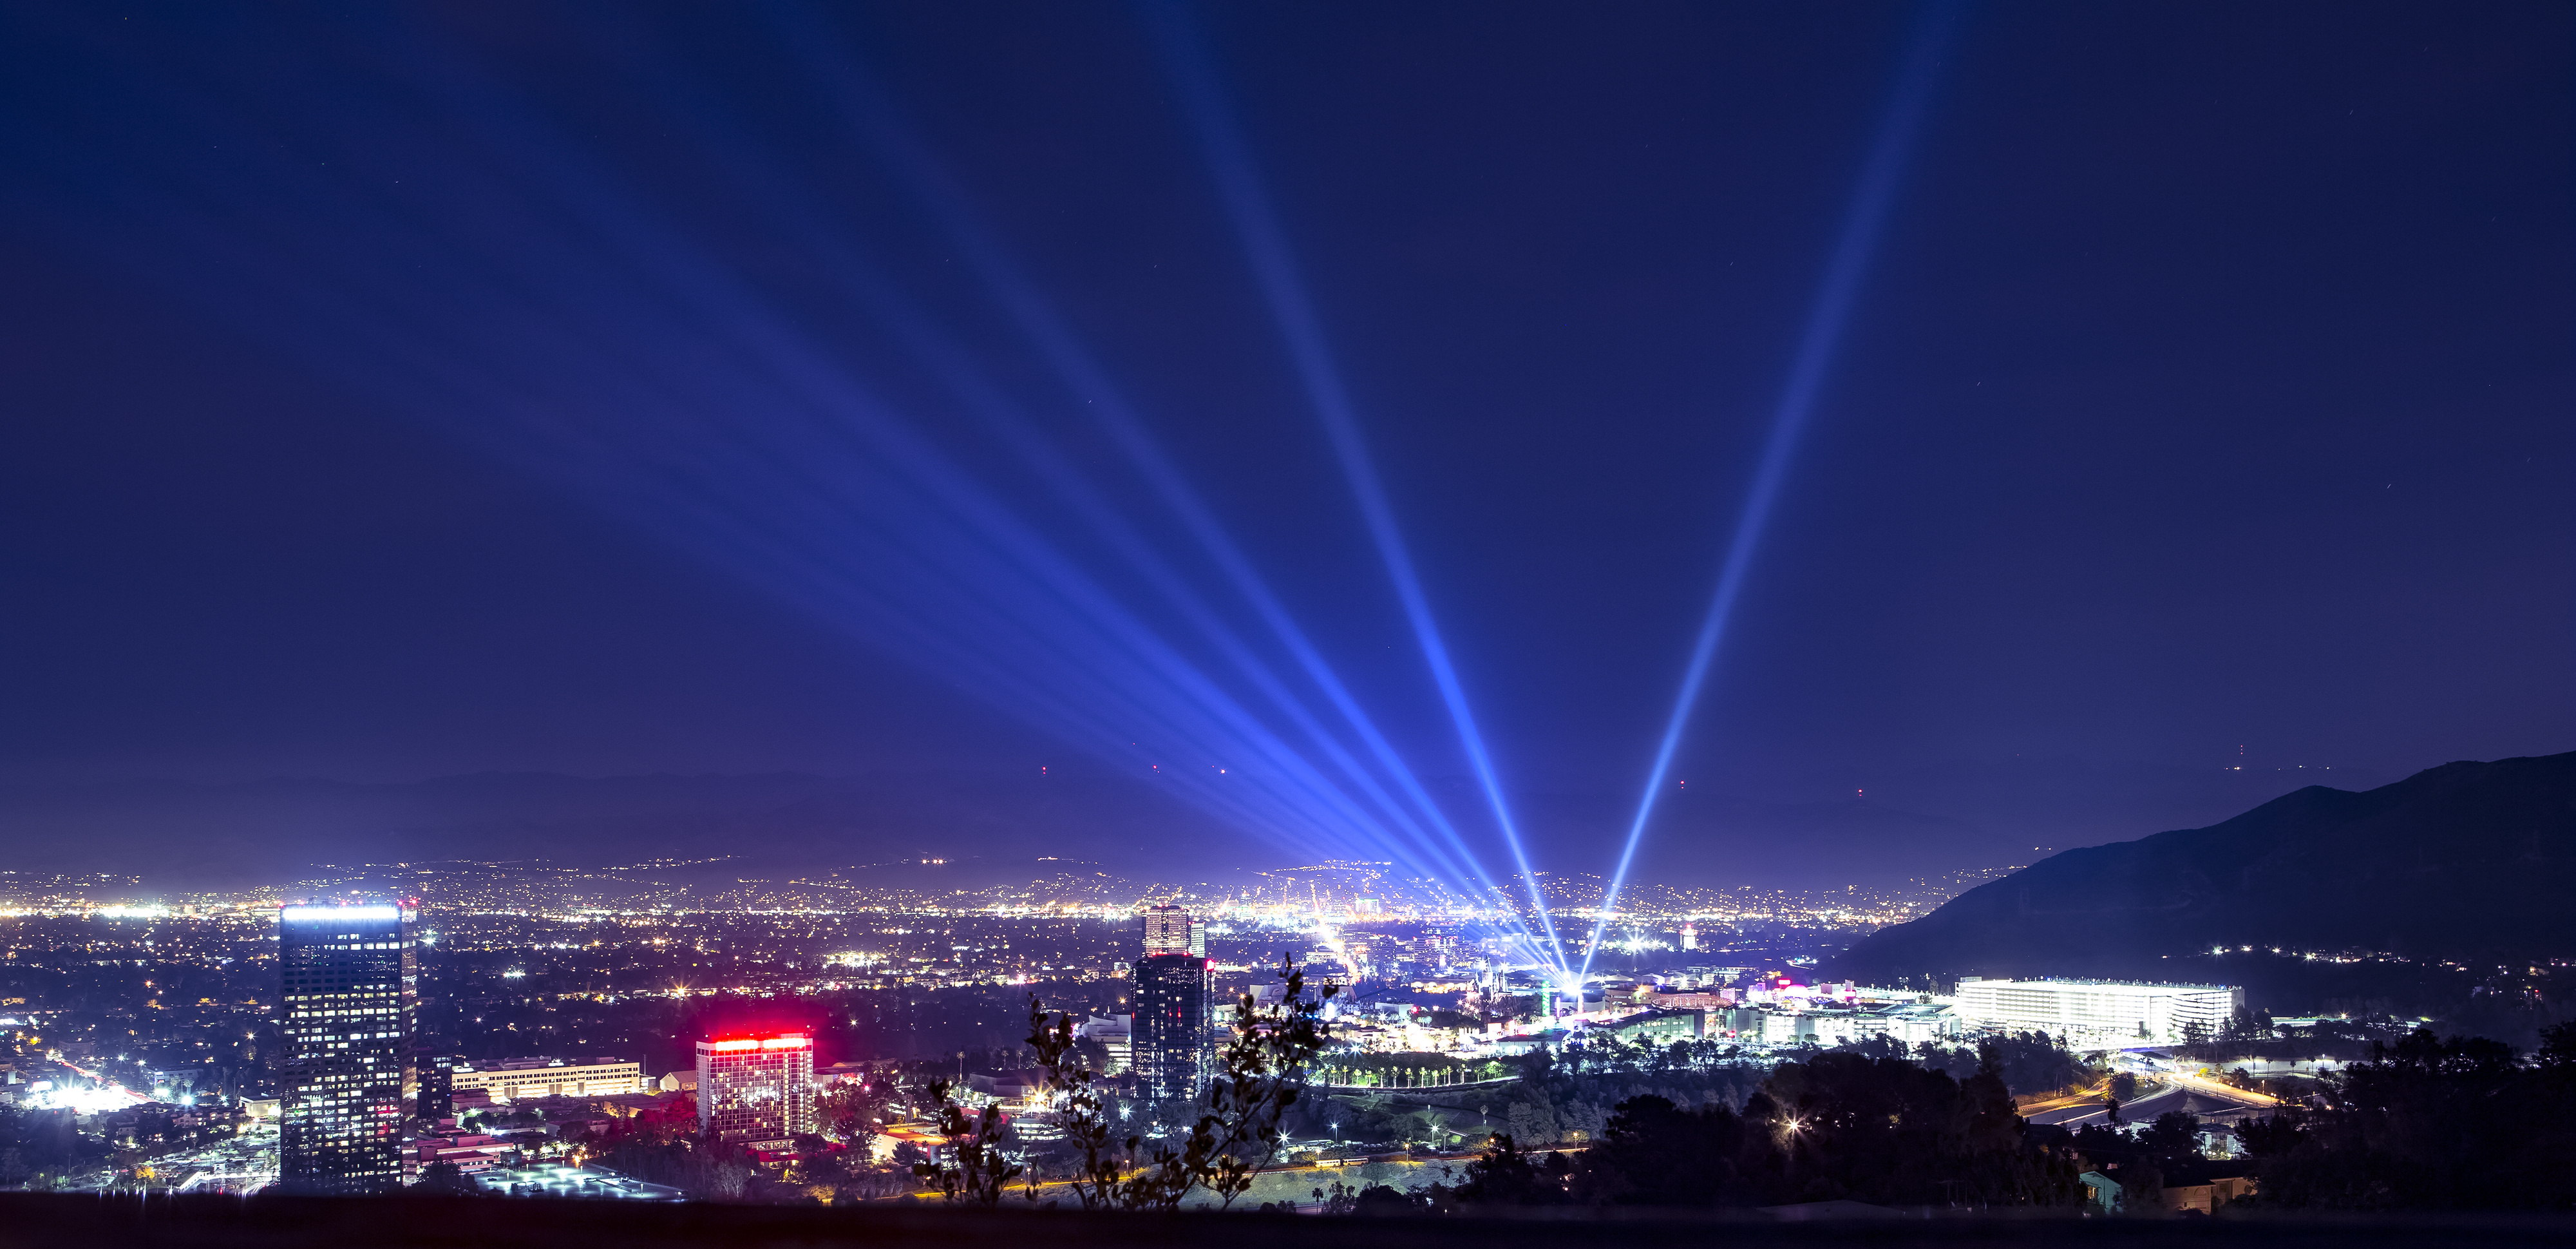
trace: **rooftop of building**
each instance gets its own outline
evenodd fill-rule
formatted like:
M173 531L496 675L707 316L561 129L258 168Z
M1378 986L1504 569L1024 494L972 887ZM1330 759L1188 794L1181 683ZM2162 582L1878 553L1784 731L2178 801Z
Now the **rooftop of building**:
M558 1069L574 1070L610 1066L638 1066L638 1059L607 1056L556 1057L535 1056L496 1060L463 1060L456 1063L451 1070L459 1074L536 1071Z
M1973 985L2035 985L2221 992L2233 991L2234 986L2198 983L2132 981L2069 977L1968 977L1960 977L1958 988L1965 989Z

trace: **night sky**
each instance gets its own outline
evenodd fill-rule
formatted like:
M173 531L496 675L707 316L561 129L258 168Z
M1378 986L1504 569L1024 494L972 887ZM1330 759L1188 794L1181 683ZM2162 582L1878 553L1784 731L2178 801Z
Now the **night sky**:
M847 6L10 7L0 51L0 781L16 787L301 777L394 783L481 771L1109 776L1171 782L1184 808L1293 855L1366 847L1325 801L1252 792L1291 757L1329 771L1183 601L1197 601L1316 709L1329 702L1170 493L1185 489L1490 866L1504 863L1459 738L1143 12L1112 3ZM2212 821L2303 783L2380 784L2437 763L2576 749L2576 16L2563 4L2256 6L1990 4L1946 27L1885 213L1670 776L1730 802L1901 813L1967 867L2018 843L2081 844ZM1548 867L1605 872L1643 780L1872 148L1930 19L1906 6L1262 4L1184 11L1275 217L1503 786ZM1763 829L1678 806L1669 833L1718 845ZM1225 698L1269 727L1217 731Z

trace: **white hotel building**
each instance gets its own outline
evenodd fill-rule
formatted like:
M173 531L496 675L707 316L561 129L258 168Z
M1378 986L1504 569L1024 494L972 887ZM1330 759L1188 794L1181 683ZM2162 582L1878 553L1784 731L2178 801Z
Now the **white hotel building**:
M2119 1047L2174 1044L2185 1040L2187 1028L2196 1023L2215 1036L2242 1004L2242 989L2224 986L2133 983L2080 980L2003 980L1962 977L1953 1000L1957 1013L1967 1025L2011 1032L2034 1031L2065 1037L2073 1044Z

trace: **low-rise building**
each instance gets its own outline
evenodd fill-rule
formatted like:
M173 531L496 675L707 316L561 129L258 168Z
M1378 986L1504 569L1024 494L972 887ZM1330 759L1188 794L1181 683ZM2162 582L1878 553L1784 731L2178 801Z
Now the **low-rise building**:
M1685 1011L1700 1011L1730 1009L1736 1004L1734 992L1729 990L1652 988L1641 994L1640 999L1643 1004L1658 1010Z
M1597 1030L1629 1042L1646 1042L1661 1045L1674 1041L1695 1039L1703 1033L1703 1013L1696 1011L1676 1011L1651 1009L1599 1026Z
M1102 1075L1118 1075L1126 1073L1132 1065L1133 1014L1119 1014L1105 1017L1089 1015L1080 1030L1081 1037L1100 1043L1107 1055Z
M2186 1164L2164 1179L2161 1197L2164 1208L2177 1212L2195 1211L2206 1214L2255 1192L2257 1182L2242 1163Z
M442 1162L455 1166L461 1173L471 1175L516 1161L518 1146L487 1134L452 1134L443 1136L422 1137L405 1145L414 1165L408 1169L416 1176L420 1169Z
M576 1097L621 1095L648 1091L639 1061L613 1058L573 1058L531 1057L493 1062L455 1061L448 1075L453 1095L480 1089L496 1101L513 1101L556 1096Z

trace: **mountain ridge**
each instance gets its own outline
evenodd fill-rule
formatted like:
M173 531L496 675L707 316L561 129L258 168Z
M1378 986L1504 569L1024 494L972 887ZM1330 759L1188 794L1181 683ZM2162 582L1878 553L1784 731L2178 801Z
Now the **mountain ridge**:
M1917 920L1875 932L1834 960L1834 974L1879 980L1962 975L2139 975L2169 957L2246 946L2307 954L2367 951L2420 960L2523 959L2576 956L2576 910L2566 902L2576 888L2576 752L2479 762L2453 762L2368 791L2303 787L2218 824L2063 852L1961 895Z

